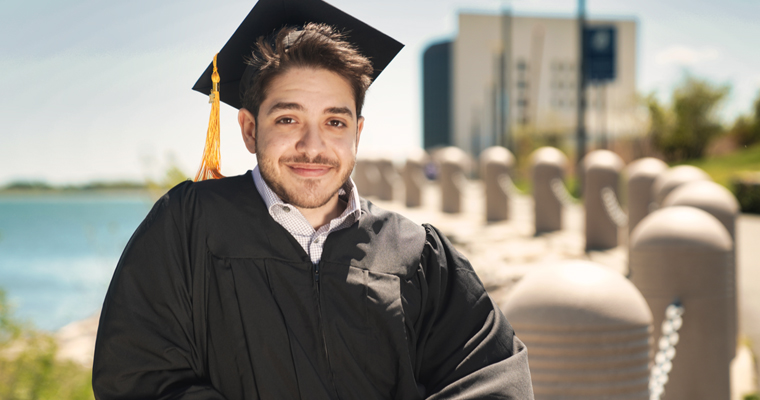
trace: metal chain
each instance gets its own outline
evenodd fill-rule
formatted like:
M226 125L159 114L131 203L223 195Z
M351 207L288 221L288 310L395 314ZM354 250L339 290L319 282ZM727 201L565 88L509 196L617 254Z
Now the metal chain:
M683 324L684 307L676 300L665 309L665 319L662 325L662 333L658 345L659 349L655 357L655 363L651 371L649 386L650 392L650 400L659 400L664 392L664 388L668 380L668 375L673 366L672 362L676 353L675 347L679 341L679 330Z
M391 185L392 186L398 175L398 174L393 166L392 167L388 169L384 168L378 168L378 170L380 178Z
M452 176L452 181L455 188L461 192L459 193L464 193L466 190L469 181L467 177L464 172L460 171L455 171Z
M601 189L601 194L604 205L608 215L613 222L619 227L626 227L628 224L628 217L620 206L615 193L613 189L609 187L605 187Z
M424 172L420 170L414 169L411 173L411 180L415 186L421 190L425 187L428 181L428 180Z
M550 187L553 193L563 206L568 206L574 204L576 200L572 196L567 190L562 180L558 178L555 178L550 181Z
M521 195L525 193L519 189L514 183L509 174L501 174L498 178L498 183L501 189L505 192L512 195Z
M373 163L368 163L365 168L365 176L372 186L376 185L380 182L382 177L382 173L378 167Z

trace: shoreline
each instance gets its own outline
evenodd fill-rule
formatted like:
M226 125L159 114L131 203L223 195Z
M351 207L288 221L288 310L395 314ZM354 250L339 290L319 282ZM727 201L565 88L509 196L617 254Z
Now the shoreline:
M56 357L60 360L70 360L86 368L91 369L93 364L94 351L97 332L100 316L100 309L96 313L82 320L72 322L52 333L58 346L58 349Z

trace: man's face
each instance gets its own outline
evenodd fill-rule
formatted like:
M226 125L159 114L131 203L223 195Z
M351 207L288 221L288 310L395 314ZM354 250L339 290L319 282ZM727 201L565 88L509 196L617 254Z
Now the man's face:
M282 200L300 208L320 208L334 198L353 170L359 138L363 125L363 118L357 118L353 93L347 81L338 74L324 69L302 68L293 68L271 80L267 88L267 96L260 106L256 121L248 110L241 109L239 119L246 147L257 156L260 172L265 181Z

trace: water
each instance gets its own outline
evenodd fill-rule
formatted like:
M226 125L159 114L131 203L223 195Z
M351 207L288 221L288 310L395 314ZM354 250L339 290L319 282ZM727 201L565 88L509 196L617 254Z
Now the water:
M0 288L4 289L17 317L33 323L36 327L52 331L74 321L88 317L99 310L118 259L129 238L150 209L152 202L148 196L88 194L86 195L8 196L0 197Z

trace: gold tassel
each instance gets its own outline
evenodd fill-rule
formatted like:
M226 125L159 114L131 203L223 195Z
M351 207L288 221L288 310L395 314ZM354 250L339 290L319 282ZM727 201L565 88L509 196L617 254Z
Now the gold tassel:
M200 168L195 177L195 181L211 179L219 179L224 177L220 172L221 163L220 160L220 107L219 86L220 78L217 68L217 54L213 59L212 89L210 95L209 102L212 106L203 157Z

